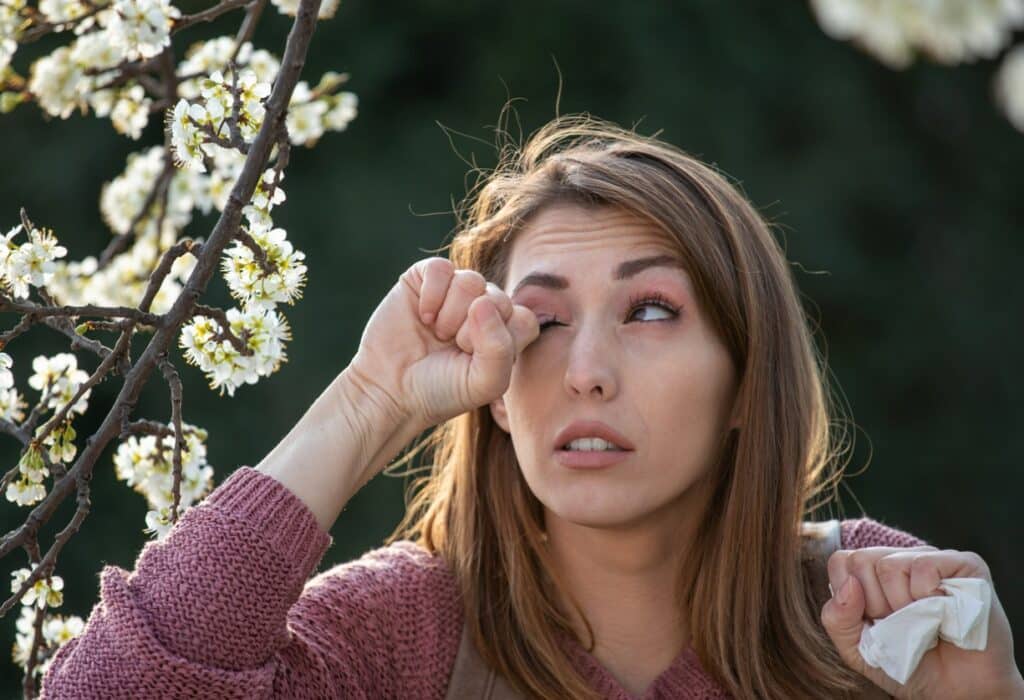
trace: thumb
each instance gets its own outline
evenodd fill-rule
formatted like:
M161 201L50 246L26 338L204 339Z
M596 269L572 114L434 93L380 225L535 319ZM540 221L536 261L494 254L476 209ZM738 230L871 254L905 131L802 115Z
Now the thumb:
M836 593L824 606L821 612L821 620L827 633L834 643L844 662L853 669L865 675L866 665L858 650L859 643L864 625L865 598L862 586L856 576L850 574L847 579Z

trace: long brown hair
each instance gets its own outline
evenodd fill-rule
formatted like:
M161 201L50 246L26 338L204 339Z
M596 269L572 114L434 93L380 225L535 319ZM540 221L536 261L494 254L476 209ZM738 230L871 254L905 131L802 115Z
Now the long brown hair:
M682 570L678 602L690 626L692 644L703 667L736 698L843 697L864 681L844 665L820 623L801 566L801 522L830 499L842 470L843 439L830 417L836 406L825 381L826 368L815 347L786 258L766 222L727 177L672 145L589 116L561 116L537 130L524 144L502 147L497 167L483 174L464 201L448 255L457 268L474 270L504 289L514 235L539 208L557 201L618 207L653 222L677 243L704 314L728 349L739 377L735 414L741 427L723 435L707 508ZM558 633L576 634L554 591L564 590L542 539L542 508L522 477L509 435L497 425L486 405L439 425L391 470L427 447L435 448L430 473L411 483L405 516L387 542L409 538L448 561L464 596L466 621L483 659L526 696L579 699L596 697L559 645Z

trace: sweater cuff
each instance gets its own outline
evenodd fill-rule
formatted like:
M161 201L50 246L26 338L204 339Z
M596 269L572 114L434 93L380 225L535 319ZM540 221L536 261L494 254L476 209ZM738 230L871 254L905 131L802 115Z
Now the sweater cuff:
M250 466L241 466L205 498L204 503L217 508L236 520L244 521L257 532L259 536L284 557L295 562L298 569L308 575L318 563L334 539L321 528L314 515L302 500L276 479Z

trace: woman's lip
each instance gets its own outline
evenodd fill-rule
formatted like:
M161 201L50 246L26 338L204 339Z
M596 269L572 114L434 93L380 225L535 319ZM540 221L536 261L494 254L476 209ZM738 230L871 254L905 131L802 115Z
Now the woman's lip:
M592 469L610 466L620 462L632 454L633 450L555 450L555 458L561 465L575 469Z

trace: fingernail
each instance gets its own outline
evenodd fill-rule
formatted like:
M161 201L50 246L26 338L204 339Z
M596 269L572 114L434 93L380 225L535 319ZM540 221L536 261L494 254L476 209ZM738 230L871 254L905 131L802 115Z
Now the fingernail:
M839 604L843 605L847 604L850 598L852 587L852 576L850 576L839 589L837 597Z

